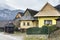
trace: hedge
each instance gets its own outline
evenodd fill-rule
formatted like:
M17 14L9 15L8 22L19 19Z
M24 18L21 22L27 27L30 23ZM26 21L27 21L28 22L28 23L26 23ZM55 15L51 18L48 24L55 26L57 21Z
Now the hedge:
M42 27L42 28L37 27L29 28L27 29L26 33L29 34L49 34L54 31L58 30L58 28L54 25L51 26L45 25L43 26Z
M28 28L26 32L28 34L40 34L40 32L41 28L35 27L31 28Z
M39 34L48 34L48 27L46 26L42 26L41 31L40 29L41 33Z

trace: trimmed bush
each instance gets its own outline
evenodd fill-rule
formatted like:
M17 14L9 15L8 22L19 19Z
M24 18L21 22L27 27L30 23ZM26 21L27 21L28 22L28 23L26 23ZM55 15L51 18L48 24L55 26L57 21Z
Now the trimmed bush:
M41 34L48 34L48 26L42 26L41 31L40 35Z
M42 30L38 27L34 27L32 28L28 28L26 32L28 34L40 34L40 30Z
M49 25L45 25L43 26L42 27L42 28L37 27L29 28L27 29L26 33L29 34L50 34L50 33L55 31L59 29L54 25L50 26Z

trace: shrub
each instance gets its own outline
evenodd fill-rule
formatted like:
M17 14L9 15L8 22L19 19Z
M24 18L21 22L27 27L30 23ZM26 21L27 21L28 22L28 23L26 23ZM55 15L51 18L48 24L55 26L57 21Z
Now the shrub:
M57 29L59 28L54 25L50 26L48 26L49 33L53 32L57 30L59 30Z
M18 28L19 27L15 27L14 29L15 31L19 31Z
M48 26L42 26L41 31L40 35L41 34L48 34Z
M32 28L28 28L26 32L28 34L40 34L40 30L42 30L38 27L34 27Z
M37 27L29 28L27 29L26 33L29 34L50 34L50 33L55 31L59 29L54 25L50 26L49 25L45 25L43 26L42 27L42 28Z

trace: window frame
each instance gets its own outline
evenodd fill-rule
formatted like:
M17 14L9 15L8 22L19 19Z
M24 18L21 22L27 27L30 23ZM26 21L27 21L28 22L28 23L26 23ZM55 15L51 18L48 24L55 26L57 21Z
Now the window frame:
M23 26L25 26L25 22L23 22Z
M52 20L44 20L44 25L52 25Z
M31 23L27 22L27 26L30 26L30 24Z

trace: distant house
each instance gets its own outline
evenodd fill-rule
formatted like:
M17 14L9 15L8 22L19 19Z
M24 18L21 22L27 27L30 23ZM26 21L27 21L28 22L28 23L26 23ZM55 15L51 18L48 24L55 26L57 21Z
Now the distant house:
M25 12L24 11L24 16L23 16L19 19L20 23L19 22L20 26L21 29L26 29L32 27L37 27L38 26L37 23L38 25L37 21L38 22L36 17L33 16L35 15L39 12L31 9L29 9L27 8Z
M22 12L18 12L15 18L16 19L21 18L24 14Z
M22 17L24 14L25 13L19 12L18 12L14 20L13 24L17 27L19 27L19 20L18 19Z
M46 24L52 25L56 25L56 19L60 17L60 12L51 5L48 3L46 3L42 9L34 16L37 17L38 17L38 26L41 27L44 25L48 25Z
M14 31L15 25L11 22L9 22L9 23L5 25L4 30L5 32L10 33L14 33Z
M4 26L5 28L6 24L10 24L8 23L13 21L9 20L3 20L1 21L0 19L0 30L4 30Z

